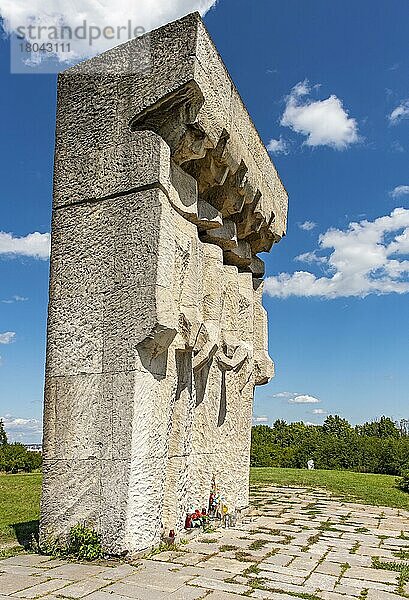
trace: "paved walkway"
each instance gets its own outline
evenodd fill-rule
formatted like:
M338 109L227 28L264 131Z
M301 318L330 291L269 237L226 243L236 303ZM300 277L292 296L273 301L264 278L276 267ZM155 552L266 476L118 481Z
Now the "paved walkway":
M390 570L390 563L396 563L398 569L409 560L409 513L395 509L374 507L342 502L321 491L309 491L304 489L268 487L259 492L253 499L256 514L236 529L204 534L183 546L183 552L167 552L130 564L88 564L70 563L35 555L23 555L0 561L0 600L42 598L49 600L60 598L95 600L241 600L245 597L276 600L291 600L295 598L333 600L397 600L409 593L409 580L398 571Z

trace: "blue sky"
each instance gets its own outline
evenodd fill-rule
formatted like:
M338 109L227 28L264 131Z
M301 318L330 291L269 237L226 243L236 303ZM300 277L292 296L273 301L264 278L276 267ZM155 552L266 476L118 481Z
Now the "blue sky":
M276 363L276 379L256 392L255 413L264 423L279 418L320 423L327 413L337 413L356 423L386 414L396 418L409 417L408 404L409 376L408 245L409 173L409 5L407 0L332 0L258 0L257 4L242 0L220 0L204 19L257 127L271 154L290 196L288 236L266 258L268 284L264 302L269 314L270 352ZM4 417L12 439L39 440L42 405L48 277L47 236L25 237L36 232L46 235L50 231L56 80L54 75L10 75L9 39L0 39L0 109L3 116L0 150L1 177L0 234L0 415ZM166 18L177 17L188 8L209 7L213 1L191 1L168 3ZM5 0L0 0L0 15L7 16Z

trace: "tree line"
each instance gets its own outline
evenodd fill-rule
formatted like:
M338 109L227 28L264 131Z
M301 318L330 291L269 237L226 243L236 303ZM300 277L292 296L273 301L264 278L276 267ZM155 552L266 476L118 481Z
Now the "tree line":
M12 473L25 472L31 472L41 467L42 461L42 457L40 453L28 451L23 444L15 443L9 444L3 421L0 419L0 472Z
M403 420L396 424L391 418L383 416L379 419L359 425L353 426L345 419L332 415L327 417L322 425L307 425L301 422L287 424L284 420L276 420L272 427L261 424L252 428L251 466L259 467L306 468L308 460L313 459L316 469L346 470L395 475L400 475L409 469L409 421Z

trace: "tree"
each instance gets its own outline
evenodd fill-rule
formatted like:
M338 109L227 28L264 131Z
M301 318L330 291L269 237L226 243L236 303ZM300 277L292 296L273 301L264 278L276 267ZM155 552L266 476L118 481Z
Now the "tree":
M31 472L41 466L42 458L40 453L32 452L27 451L24 445L16 443L11 444L6 444L0 447L0 472L14 473L25 472Z
M6 445L8 441L6 431L5 431L3 422L0 418L0 446L2 446Z
M344 437L352 432L352 428L348 421L344 419L337 415L329 415L325 420L322 427L323 433L327 435L331 435L337 437Z
M398 475L409 469L409 437L406 433L409 421L396 424L387 416L376 421L353 427L344 419L336 415L327 417L323 425L306 426L304 422L287 423L283 420L276 420L272 427L260 425L252 428L251 466L260 467L305 468L309 459L313 459L317 469L346 469L366 473L382 473L392 475Z
M397 439L402 435L400 429L396 425L393 420L388 417L383 416L379 419L371 422L367 422L362 425L358 425L356 428L357 433L364 436L381 438L382 439L386 439L390 438Z

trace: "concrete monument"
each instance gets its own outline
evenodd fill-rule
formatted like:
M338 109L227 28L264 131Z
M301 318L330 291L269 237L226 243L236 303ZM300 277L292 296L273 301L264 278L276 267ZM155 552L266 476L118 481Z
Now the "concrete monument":
M268 251L286 232L287 194L241 100L198 14L193 14L69 69L59 76L44 423L44 479L41 516L41 537L64 535L80 521L100 531L105 551L114 554L139 551L159 542L163 533L182 530L188 510L208 506L213 477L232 514L248 505L249 454L254 386L267 383L274 373L267 349L267 320L261 301L264 264L257 254Z

